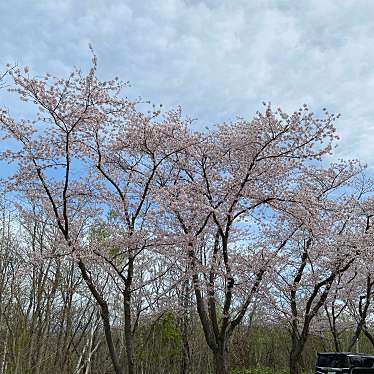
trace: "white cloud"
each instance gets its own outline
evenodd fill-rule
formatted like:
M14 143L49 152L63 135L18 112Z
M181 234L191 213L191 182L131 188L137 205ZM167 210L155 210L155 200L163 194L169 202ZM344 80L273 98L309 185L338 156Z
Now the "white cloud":
M374 139L374 108L371 103L374 89L374 51L372 47L374 40L374 2L361 0L265 1L216 1L150 0L141 2L114 0L107 2L89 0L75 1L37 0L33 1L13 0L11 5L0 1L0 63L13 62L31 65L37 72L50 71L56 74L65 74L74 66L87 66L90 59L87 43L92 43L98 55L101 74L106 77L118 75L133 83L132 95L141 95L167 107L181 104L189 114L200 119L199 125L212 124L223 119L234 118L236 114L253 115L264 99L289 110L296 109L306 101L316 111L325 106L332 111L341 112L343 116L337 124L343 140L338 154L350 157L360 157L367 162L374 162L374 152L370 151Z

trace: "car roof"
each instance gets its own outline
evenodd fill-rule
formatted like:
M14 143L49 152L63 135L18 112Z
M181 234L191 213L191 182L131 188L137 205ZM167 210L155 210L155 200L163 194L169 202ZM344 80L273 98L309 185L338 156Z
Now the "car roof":
M365 357L374 358L374 355L363 353L345 352L318 352L318 355L343 355L350 356Z

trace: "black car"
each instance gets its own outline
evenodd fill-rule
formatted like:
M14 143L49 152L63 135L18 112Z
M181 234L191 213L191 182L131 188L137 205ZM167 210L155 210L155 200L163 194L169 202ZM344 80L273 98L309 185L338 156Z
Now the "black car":
M354 374L374 374L374 355L370 355L362 353L340 352L319 352L318 355L316 365L316 374L341 374L345 373Z

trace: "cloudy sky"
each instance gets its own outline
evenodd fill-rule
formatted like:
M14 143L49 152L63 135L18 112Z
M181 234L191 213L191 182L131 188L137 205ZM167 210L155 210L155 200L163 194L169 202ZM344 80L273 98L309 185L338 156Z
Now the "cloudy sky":
M107 78L118 76L133 83L129 96L141 96L167 108L181 105L187 114L198 119L197 126L211 126L220 121L234 118L238 115L252 117L256 110L262 109L261 101L268 101L289 111L297 109L305 102L317 113L324 107L343 115L337 124L342 140L337 155L344 157L358 157L374 167L374 0L304 0L292 1L274 0L230 1L208 0L204 1L184 0L107 0L1 0L0 5L0 63L3 67L7 62L30 66L35 73L48 72L59 75L67 75L74 66L87 68L91 58L88 45L92 44L98 56L100 77Z

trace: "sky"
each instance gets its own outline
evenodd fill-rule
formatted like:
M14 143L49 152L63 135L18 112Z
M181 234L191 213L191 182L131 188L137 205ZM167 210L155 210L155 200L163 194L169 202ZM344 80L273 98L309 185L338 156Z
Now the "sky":
M88 68L91 58L89 47L91 43L98 57L99 76L105 79L117 76L133 85L126 94L131 97L141 96L168 109L181 105L186 115L197 119L195 123L197 127L213 126L221 121L233 119L237 116L251 118L257 110L262 110L263 100L287 111L297 110L305 102L317 114L325 107L331 112L341 113L341 117L336 124L341 138L335 157L358 158L374 170L374 0L317 0L277 1L263 0L243 1L145 0L141 1L119 0L0 0L0 72L7 63L29 66L35 74L49 73L59 76L67 76L74 67ZM9 99L0 94L0 103Z

